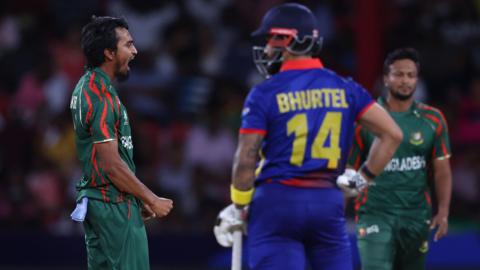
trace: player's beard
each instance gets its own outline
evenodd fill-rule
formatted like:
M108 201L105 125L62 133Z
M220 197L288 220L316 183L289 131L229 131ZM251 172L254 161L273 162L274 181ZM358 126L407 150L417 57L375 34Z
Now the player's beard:
M409 100L413 95L414 93L414 91L410 92L412 93L406 94L402 94L397 92L391 91L390 92L391 96L398 100L403 101Z
M127 80L129 76L128 64L127 62L127 67L123 72L121 66L118 66L116 69L115 76L119 82L122 82Z
M396 99L401 101L405 101L411 99L414 94L415 90L412 91L407 94L402 93L399 91L390 90L389 92L392 97Z

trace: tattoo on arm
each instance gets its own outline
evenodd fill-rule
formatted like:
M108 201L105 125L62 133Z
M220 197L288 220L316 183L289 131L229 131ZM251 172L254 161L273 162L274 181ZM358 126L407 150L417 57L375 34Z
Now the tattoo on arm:
M247 190L251 188L255 179L255 175L256 163L259 157L259 152L263 139L263 135L251 134L246 134L244 135L240 135L239 144L235 156L233 167L232 179L232 183L238 188L242 190Z
M253 157L256 159L258 156L259 150L261 146L263 139L261 136L256 136L253 143L250 147L247 152L247 154L249 157Z

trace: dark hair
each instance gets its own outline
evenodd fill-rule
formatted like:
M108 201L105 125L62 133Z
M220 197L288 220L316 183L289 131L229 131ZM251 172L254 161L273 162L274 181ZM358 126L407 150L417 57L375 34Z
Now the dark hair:
M408 59L414 62L416 66L418 72L420 69L419 54L417 50L413 48L401 48L395 50L389 54L388 55L385 60L383 69L384 75L388 74L390 71L390 65L392 65L395 61L399 60Z
M100 17L93 15L91 21L82 28L81 37L81 46L87 61L87 68L99 67L104 61L104 49L109 49L116 52L118 39L116 35L115 28L119 27L128 29L128 25L125 19L121 18L111 17L106 16Z

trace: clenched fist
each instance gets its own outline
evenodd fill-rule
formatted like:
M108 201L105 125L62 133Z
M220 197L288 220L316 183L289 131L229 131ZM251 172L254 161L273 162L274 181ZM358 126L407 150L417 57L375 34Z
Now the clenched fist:
M154 200L153 200L149 204L145 203L142 210L142 215L145 221L146 220L152 218L158 217L160 218L165 216L169 214L169 213L173 207L173 201L169 199L156 196Z

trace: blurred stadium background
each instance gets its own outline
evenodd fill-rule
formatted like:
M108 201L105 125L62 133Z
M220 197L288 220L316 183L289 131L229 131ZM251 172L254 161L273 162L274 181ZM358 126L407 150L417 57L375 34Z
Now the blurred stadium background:
M80 47L80 29L92 15L120 15L127 19L139 53L133 64L130 79L118 87L131 116L138 176L158 194L174 199L176 208L168 218L148 223L152 269L228 269L229 251L217 245L212 234L212 226L218 211L229 203L229 177L242 104L249 87L261 80L251 61L251 42L249 36L267 9L285 1L275 0L90 0L74 1L52 0L1 0L0 8L0 269L86 269L86 259L81 226L69 220L69 214L74 206L75 184L81 174L76 157L72 125L68 108L71 91L83 71L84 61ZM453 193L449 236L432 245L428 260L428 269L480 269L480 0L389 0L313 0L300 2L310 7L319 18L320 32L325 41L321 57L326 66L345 76L352 76L378 96L384 92L380 83L383 57L392 49L403 46L413 46L421 52L421 78L416 94L417 98L443 110L449 125L453 150ZM349 208L350 225L353 229L352 212Z

